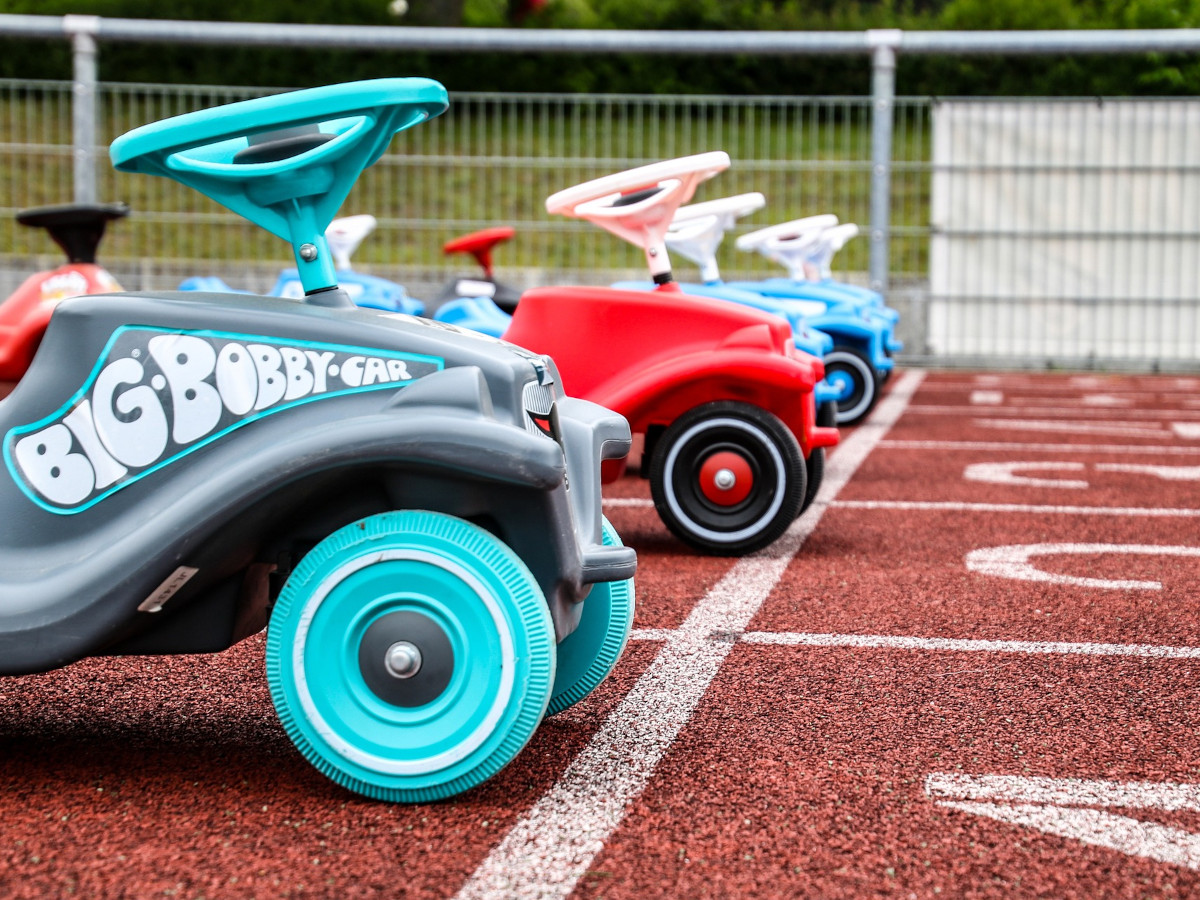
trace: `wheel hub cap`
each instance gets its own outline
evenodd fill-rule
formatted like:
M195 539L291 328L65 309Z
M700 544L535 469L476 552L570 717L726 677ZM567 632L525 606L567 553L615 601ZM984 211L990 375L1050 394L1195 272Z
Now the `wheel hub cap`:
M454 669L454 652L447 634L437 622L422 613L411 610L399 610L384 615L374 621L362 635L358 648L358 661L363 680L373 693L382 700L396 706L408 708L420 706L435 700L449 685Z
M701 466L699 479L701 492L711 502L720 506L731 507L743 502L754 488L754 476L750 465L744 457L732 451L720 451L709 456Z

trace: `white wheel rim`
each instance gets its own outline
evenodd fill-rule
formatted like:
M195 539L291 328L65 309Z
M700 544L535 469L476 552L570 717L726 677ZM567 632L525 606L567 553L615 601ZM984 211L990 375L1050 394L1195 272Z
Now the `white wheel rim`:
M667 505L677 519L687 524L689 532L715 543L732 543L755 535L762 530L764 523L771 521L782 506L786 484L785 468L782 457L774 443L763 431L740 419L721 417L698 422L685 431L673 445L666 458L663 471L663 488ZM672 475L680 451L694 434L718 426L732 427L752 435L766 447L776 469L776 490L771 504L765 512L750 525L736 531L728 532L715 531L699 525L683 509L675 493Z

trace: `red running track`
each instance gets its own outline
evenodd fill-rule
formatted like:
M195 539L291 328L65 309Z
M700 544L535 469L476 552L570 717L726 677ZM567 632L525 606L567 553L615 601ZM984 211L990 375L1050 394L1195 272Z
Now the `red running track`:
M1200 379L901 373L871 419L830 456L826 487L814 506L774 548L741 561L698 558L673 540L649 507L645 485L629 478L614 486L606 513L640 555L637 631L615 675L584 703L545 723L520 757L494 780L451 802L402 808L360 800L324 780L294 751L277 723L264 685L261 637L215 656L87 661L56 673L0 681L0 897L683 897L1186 896L1200 891L1200 612Z

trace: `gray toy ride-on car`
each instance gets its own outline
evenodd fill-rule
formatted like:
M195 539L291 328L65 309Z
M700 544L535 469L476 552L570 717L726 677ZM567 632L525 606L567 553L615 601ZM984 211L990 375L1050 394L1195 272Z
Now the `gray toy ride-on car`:
M381 156L393 134L445 109L445 90L426 79L383 79L278 95L186 115L137 129L114 142L111 153L117 169L175 176L292 241L307 294L305 302L236 294L122 293L70 299L58 306L31 367L0 407L4 460L0 486L0 674L24 674L61 667L91 655L217 652L267 626L266 667L272 698L289 735L304 756L333 780L359 793L387 800L422 801L451 796L488 778L520 752L544 716L581 700L610 672L629 637L635 557L601 518L600 462L624 456L630 446L628 423L602 406L563 396L551 359L427 320L357 308L335 282L323 231L360 171Z

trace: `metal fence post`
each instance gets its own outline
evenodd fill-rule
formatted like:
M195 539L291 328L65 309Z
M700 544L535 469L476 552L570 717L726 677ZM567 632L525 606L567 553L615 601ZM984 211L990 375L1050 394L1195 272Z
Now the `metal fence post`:
M63 30L71 38L73 57L72 128L74 199L76 203L96 203L97 191L94 152L96 141L97 44L94 36L99 32L99 17L86 15L65 15L63 19Z
M869 286L875 291L886 293L888 286L889 266L891 166L895 85L896 51L903 36L900 30L868 30L867 41L872 48L873 77L872 82L872 147L870 205Z

